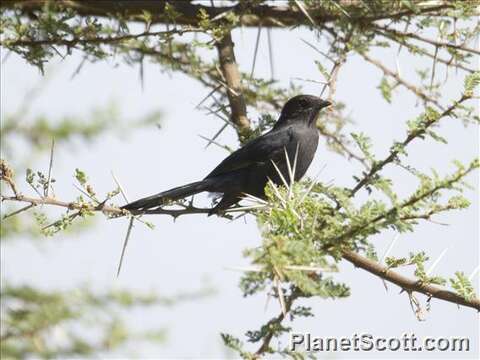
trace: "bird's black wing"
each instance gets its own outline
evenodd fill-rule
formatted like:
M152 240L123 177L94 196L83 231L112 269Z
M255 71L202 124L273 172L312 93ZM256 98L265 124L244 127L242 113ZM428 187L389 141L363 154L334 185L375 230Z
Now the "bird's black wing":
M209 178L233 171L248 167L254 164L260 164L272 161L276 162L281 156L285 156L285 149L291 141L293 134L291 127L286 127L286 128L275 130L258 137L249 142L241 148L231 154L226 158L214 169L205 177Z

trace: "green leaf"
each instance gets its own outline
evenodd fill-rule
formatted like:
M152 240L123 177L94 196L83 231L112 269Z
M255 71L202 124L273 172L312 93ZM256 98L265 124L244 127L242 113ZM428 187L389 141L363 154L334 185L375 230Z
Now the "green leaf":
M468 97L472 97L474 94L475 89L479 86L480 82L480 71L477 71L467 76L464 81L464 95Z
M84 172L77 168L75 170L75 177L77 181L78 181L80 185L85 186L88 180L88 178Z
M473 287L469 279L465 276L463 272L459 271L455 272L455 278L453 278L449 279L452 286L456 291L459 295L468 300L470 300L476 297L476 295Z
M392 99L392 90L393 88L391 84L389 83L387 78L385 77L383 77L378 87L376 88L380 89L382 95L385 100L389 103L391 103Z

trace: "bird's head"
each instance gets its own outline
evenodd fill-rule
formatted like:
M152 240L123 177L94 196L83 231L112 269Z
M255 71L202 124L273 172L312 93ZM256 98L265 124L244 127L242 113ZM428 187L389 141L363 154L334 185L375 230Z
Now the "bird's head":
M320 110L332 104L328 101L325 101L318 97L309 95L297 95L287 101L282 110L279 118L274 128L296 122L304 122L309 125L315 125L315 121Z

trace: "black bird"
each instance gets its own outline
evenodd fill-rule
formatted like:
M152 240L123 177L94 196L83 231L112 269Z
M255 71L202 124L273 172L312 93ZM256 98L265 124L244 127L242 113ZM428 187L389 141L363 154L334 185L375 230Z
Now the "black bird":
M223 193L222 198L209 214L218 214L240 201L245 194L249 194L261 198L265 197L264 189L269 178L278 185L283 183L273 163L277 166L285 179L289 181L286 152L292 167L297 156L294 179L296 181L302 178L312 161L318 145L319 136L316 126L316 121L319 111L331 103L314 96L306 95L298 95L287 101L282 110L279 119L270 131L250 141L226 158L202 180L178 187L129 203L121 208L138 213L161 206L168 202L178 200L202 192Z

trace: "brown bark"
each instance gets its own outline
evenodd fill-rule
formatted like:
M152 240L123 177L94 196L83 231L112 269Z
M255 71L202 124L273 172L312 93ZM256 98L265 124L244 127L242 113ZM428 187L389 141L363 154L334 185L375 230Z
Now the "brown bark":
M242 1L238 4L218 7L207 6L202 3L193 5L190 1L142 0L129 1L97 0L84 0L80 1L70 0L56 0L51 2L76 10L78 14L85 16L92 16L113 17L118 16L127 17L131 20L144 21L144 11L148 11L152 16L152 23L173 23L179 25L187 25L196 26L198 22L198 14L201 9L212 18L228 11L233 11L240 19L240 25L248 27L285 27L303 25L310 25L309 21L298 8L279 5L253 5L246 1ZM351 19L366 22L384 19L395 19L416 14L414 10L406 8L390 9L387 13L373 14L369 16L352 14ZM1 0L0 8L12 8L19 5L26 13L42 9L46 2L45 0ZM346 15L341 14L327 13L320 8L315 9L309 8L309 13L316 24L338 20ZM441 10L454 7L454 4L445 1L444 3L431 5L427 3L423 5L418 5L420 13L434 13ZM174 21L165 15L165 6L168 2L179 15ZM361 2L353 1L349 4L344 4L348 10L363 6Z
M234 50L234 44L231 37L231 33L229 31L217 44L218 55L219 55L220 68L225 79L227 90L227 94L231 111L231 120L236 126L241 142L250 134L250 122L247 116L246 103L243 94L241 82L241 77L235 57Z
M466 299L453 292L434 285L425 284L416 279L409 278L393 271L386 266L362 256L352 251L344 250L343 253L343 258L352 263L357 267L361 268L369 272L397 285L403 289L409 291L419 292L432 297L468 307L470 307L480 311L480 298Z

